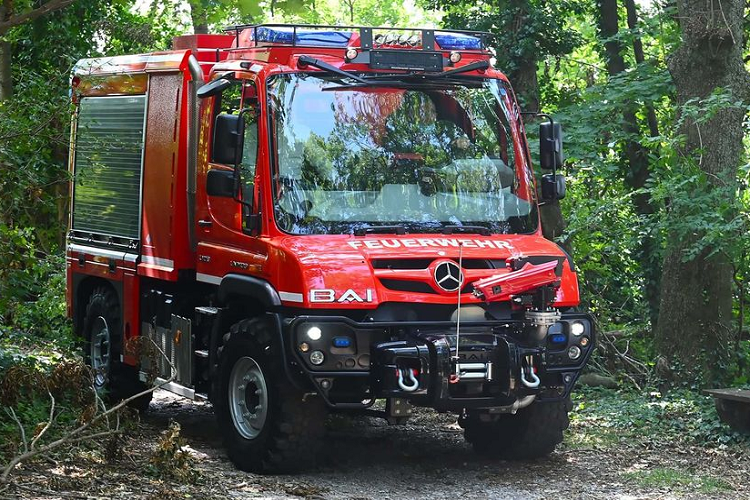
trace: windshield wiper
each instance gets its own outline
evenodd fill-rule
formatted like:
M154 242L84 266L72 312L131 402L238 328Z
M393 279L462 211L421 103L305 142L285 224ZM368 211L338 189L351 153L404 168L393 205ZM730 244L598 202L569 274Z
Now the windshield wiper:
M372 87L390 87L402 89L436 90L451 89L457 86L476 88L481 86L472 80L478 79L470 79L446 78L437 80L423 79L408 79L370 80L365 83L342 83L324 87L320 90L328 91L352 89Z
M482 235L487 236L491 235L491 231L486 227L482 226L470 225L447 225L442 227L442 233L450 235L455 232L472 233L477 233Z
M485 70L490 67L490 63L487 61L479 61L460 67L452 69L436 75L428 75L434 78L443 78L449 76L455 75L472 71L477 70Z
M347 72L325 62L306 55L301 55L298 60L298 64L300 67L311 66L347 78L351 79L360 83L367 84L369 83L367 79L362 78L352 73Z
M422 87L438 80L447 85L466 85L466 80L456 81L448 77L460 75L467 72L486 69L490 67L489 61L479 61L436 74L428 73L413 73L374 75L364 78L340 69L309 56L304 55L299 57L299 62L303 65L310 65L337 75L352 79L358 83L354 84L340 84L323 88L322 90L333 90L345 88L350 88L374 86L396 86L403 87L407 86Z
M380 226L365 226L354 229L353 234L356 236L363 236L370 233L394 233L398 235L402 235L406 234L406 230L404 226L398 225L384 225Z
M476 70L487 70L490 66L489 61L478 61L473 63L436 74L434 73L418 73L416 72L378 75L368 76L367 80L370 81L393 80L408 79L423 79L428 81L433 79L437 79L449 77Z

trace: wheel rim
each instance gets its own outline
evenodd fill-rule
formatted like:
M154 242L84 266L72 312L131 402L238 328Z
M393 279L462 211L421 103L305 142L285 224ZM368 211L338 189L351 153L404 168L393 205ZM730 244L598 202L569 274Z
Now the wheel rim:
M94 382L97 388L103 388L108 379L110 371L110 355L111 353L110 332L107 321L104 317L100 316L95 320L91 333L90 352L91 365L94 372Z
M241 357L235 364L231 371L228 391L229 405L233 422L235 427L242 437L249 439L253 439L259 435L263 428L267 417L268 407L268 392L264 374L256 361L249 357Z

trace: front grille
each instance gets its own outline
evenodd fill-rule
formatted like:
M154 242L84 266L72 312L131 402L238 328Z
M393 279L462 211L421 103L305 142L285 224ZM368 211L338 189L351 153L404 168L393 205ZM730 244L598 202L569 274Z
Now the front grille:
M417 259L411 258L409 259L373 259L371 262L373 269L400 270L421 270L426 269L437 259L431 258L427 258ZM462 265L464 269L503 269L507 266L505 260L491 259L462 259ZM457 263L459 259L449 259Z
M439 294L428 283L424 282L408 280L393 279L379 278L384 287L396 291L413 292L435 294ZM463 288L461 293L464 294L471 293L475 290L472 284L468 283Z
M406 270L414 270L427 269L434 259L374 259L371 266L375 269Z
M391 290L409 292L437 294L437 292L428 284L424 282L414 281L410 280L388 279L381 278L380 280L383 286Z
M507 266L505 260L489 259L463 259L462 265L464 269L503 269ZM457 262L459 261L453 259Z

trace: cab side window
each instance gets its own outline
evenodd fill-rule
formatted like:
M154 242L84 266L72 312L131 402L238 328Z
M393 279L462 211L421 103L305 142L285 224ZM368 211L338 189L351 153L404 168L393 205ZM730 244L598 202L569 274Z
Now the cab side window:
M258 149L258 107L257 92L254 81L243 79L242 84L234 85L225 89L217 99L214 107L215 115L226 114L238 115L244 108L244 120L245 124L242 157L240 164L241 194L242 199L245 203L254 205L254 187ZM247 205L243 205L243 226L247 229L247 220L253 209Z

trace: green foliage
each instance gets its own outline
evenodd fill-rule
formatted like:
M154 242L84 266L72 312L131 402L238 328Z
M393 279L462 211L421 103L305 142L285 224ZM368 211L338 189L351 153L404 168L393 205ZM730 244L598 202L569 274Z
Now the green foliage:
M195 467L194 459L186 448L186 444L180 434L181 429L180 424L174 421L170 421L169 426L162 434L152 455L150 462L153 471L158 477L173 478L182 481L187 481L191 482L199 479L199 474Z
M80 360L66 360L62 351L37 349L33 353L23 352L0 341L0 435L0 463L4 463L12 456L24 450L41 431L50 418L51 409L54 423L38 444L41 445L62 436L76 424L87 420L96 409L90 373ZM54 398L54 409L51 404Z
M510 0L485 0L481 1L451 0L424 0L422 4L429 8L439 8L444 11L443 24L448 27L489 31L495 35L493 42L499 65L505 71L511 74L528 61L535 62L546 56L556 56L570 53L582 40L578 33L567 22L568 18L584 13L587 3L580 0L568 0L552 2L541 0L514 1Z
M70 346L70 326L65 317L65 261L60 255L67 223L69 176L67 170L70 110L68 94L70 69L77 60L98 55L166 49L179 29L170 18L173 10L156 8L149 18L133 12L133 1L100 2L92 0L79 0L69 7L13 29L5 36L12 43L14 96L0 103L0 203L0 335L11 336L20 343L19 332L26 332L28 339L56 339Z
M641 486L647 487L687 489L688 488L697 488L701 493L710 494L733 490L732 486L722 479L708 476L696 476L685 471L668 468L657 467L652 469L645 469L634 472L625 473L626 478L635 482Z
M588 388L573 395L574 408L571 418L574 429L586 430L583 436L571 435L571 446L588 445L630 447L698 446L719 448L750 445L750 437L734 431L720 421L711 398L686 390L677 390L664 395L657 393L646 395L632 391L616 391L598 388ZM582 443L579 438L588 441Z

